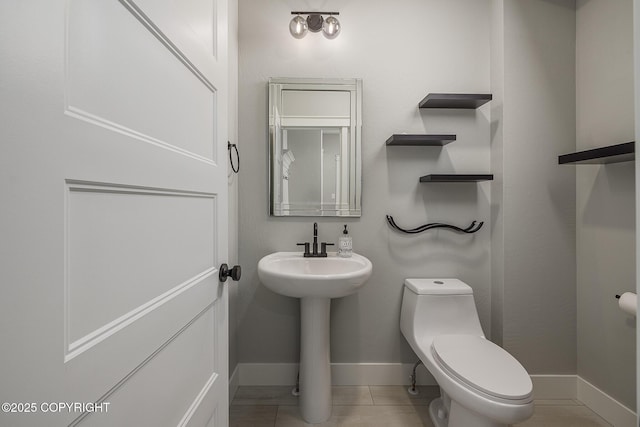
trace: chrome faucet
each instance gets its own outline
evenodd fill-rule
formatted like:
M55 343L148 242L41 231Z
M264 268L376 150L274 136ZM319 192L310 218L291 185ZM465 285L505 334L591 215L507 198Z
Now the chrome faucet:
M331 243L322 242L320 252L318 252L318 226L317 222L314 222L313 227L313 237L312 250L310 251L310 242L297 243L298 246L304 246L305 250L303 256L306 257L327 257L327 253L326 250L327 246L332 246L335 244Z

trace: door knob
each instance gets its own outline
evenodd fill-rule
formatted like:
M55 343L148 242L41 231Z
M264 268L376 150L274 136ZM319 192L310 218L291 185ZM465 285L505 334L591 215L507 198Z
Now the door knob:
M231 270L225 262L219 267L219 280L222 282L226 282L227 278L230 277L235 281L238 281L241 277L241 265L235 265Z

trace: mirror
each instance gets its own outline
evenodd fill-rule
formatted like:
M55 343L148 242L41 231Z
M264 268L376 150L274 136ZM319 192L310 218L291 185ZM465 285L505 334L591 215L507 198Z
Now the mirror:
M322 79L270 78L269 82L270 212L272 216L326 216L361 217L361 105L362 79Z

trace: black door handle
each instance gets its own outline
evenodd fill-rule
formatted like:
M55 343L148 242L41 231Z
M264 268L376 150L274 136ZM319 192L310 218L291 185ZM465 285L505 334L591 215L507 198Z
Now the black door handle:
M219 267L219 280L222 282L226 282L227 278L230 277L235 281L238 281L241 277L241 265L235 265L231 270L225 262Z

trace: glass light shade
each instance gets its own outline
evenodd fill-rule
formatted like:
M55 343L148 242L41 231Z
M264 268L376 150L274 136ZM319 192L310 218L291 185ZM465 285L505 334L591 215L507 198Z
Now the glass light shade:
M324 20L323 27L323 33L326 38L330 39L334 39L340 33L341 27L340 23L337 18L333 16L329 16Z
M301 39L307 34L308 30L308 26L306 20L302 16L298 15L292 19L289 26L290 32L293 37L297 39Z

